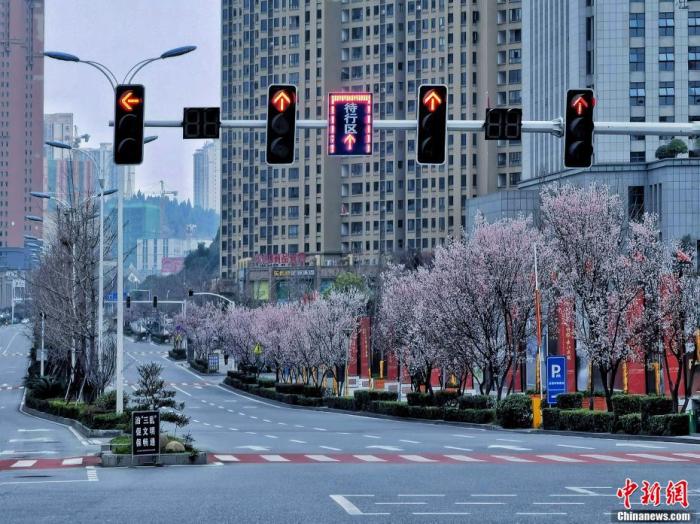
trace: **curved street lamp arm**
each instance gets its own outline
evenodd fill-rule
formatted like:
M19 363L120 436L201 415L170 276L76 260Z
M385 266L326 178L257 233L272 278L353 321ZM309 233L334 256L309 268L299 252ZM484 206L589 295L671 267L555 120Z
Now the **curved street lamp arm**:
M134 78L138 72L142 69L147 65L153 62L162 59L159 57L155 57L157 58L152 58L144 60L136 64L129 72L133 71L130 77L128 77L127 83L132 83ZM128 75L130 73L127 73L127 77Z
M84 60L79 61L93 67L102 73L107 79L111 86L113 90L116 90L116 85L119 83L115 75L104 65L94 61Z

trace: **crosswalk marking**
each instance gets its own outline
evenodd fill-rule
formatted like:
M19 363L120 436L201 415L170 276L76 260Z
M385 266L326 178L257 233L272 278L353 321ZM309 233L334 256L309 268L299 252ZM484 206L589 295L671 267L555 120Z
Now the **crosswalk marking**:
M224 462L237 462L240 460L239 459L232 455L214 455L219 461Z
M64 466L77 465L81 465L83 461L83 460L82 456L78 458L73 458L65 459L62 461L62 465Z
M424 457L420 455L398 455L402 458L413 462L435 462L435 460Z
M289 460L285 458L280 455L261 455L261 457L265 460L269 462L288 462Z
M491 455L492 457L512 462L533 462L530 460L519 457L510 455Z
M317 455L311 454L313 455L304 455L307 457L313 460L320 462L338 462L338 460L331 457L329 457L325 455Z
M37 463L37 460L18 460L9 467L14 468L28 468L32 466Z
M673 453L673 455L674 455L691 458L695 458L700 459L700 453L680 452Z
M464 455L456 455L453 454L449 455L444 455L444 456L453 460L464 462L482 462L482 460L471 457Z
M539 457L544 458L548 460L558 461L561 462L583 462L582 460L564 456L558 455L548 455L544 454L546 455L536 455Z
M87 473L87 477L88 481L94 482L98 481L98 476L94 466L88 466L86 467Z
M373 455L352 455L356 458L365 462L385 462L385 460L381 458L377 457Z
M672 462L687 462L687 459L683 458L679 458L657 455L650 454L644 453L629 453L626 455L637 457L655 460L661 461Z
M587 454L583 456L603 461L616 462L634 462L634 460L625 458L608 455L592 454Z

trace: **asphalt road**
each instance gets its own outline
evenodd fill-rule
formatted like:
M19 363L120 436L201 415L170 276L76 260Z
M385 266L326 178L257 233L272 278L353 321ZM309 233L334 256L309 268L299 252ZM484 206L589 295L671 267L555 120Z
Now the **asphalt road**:
M643 480L660 482L663 492L668 481L688 480L690 491L690 512L700 512L700 446L660 442L628 441L490 431L436 424L378 419L348 414L296 409L233 392L218 385L222 377L203 377L164 357L168 347L128 341L126 345L127 392L136 381L136 365L154 360L164 365L164 379L174 386L193 421L189 427L198 447L211 451L211 463L205 466L114 469L91 468L9 469L0 472L0 505L3 522L337 522L610 522L609 513L623 509L615 491L629 478L641 485ZM17 408L0 409L0 442L3 448L18 428L34 427L18 413L6 422L6 413ZM70 454L84 446L68 432L62 445L71 446ZM638 490L632 498L634 508L641 508ZM0 355L6 343L4 331L0 330ZM10 391L10 402L19 402L19 392ZM0 356L0 374L10 361Z

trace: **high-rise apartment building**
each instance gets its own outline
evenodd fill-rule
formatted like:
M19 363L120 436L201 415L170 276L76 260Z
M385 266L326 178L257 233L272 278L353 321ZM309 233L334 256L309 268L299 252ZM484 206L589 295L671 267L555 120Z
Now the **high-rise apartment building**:
M520 2L483 0L362 1L282 0L266 1L224 0L222 6L222 119L265 119L268 85L278 82L297 85L299 119L326 119L329 91L372 92L374 120L416 120L420 84L445 84L449 87L448 114L449 119L483 119L486 107L520 105L521 59ZM412 131L375 130L372 156L348 158L327 157L326 130L297 129L296 161L290 168L265 165L265 132L256 130L226 130L222 137L222 201L221 268L223 278L234 278L237 262L258 254L294 253L317 254L353 254L359 263L376 264L385 256L407 251L430 250L460 231L466 199L516 183L520 176L520 145L485 141L482 133L448 133L447 162L440 166L421 166L416 163L416 133Z
M526 119L547 120L563 115L566 89L588 87L595 89L596 98L595 119L599 121L635 121L686 122L700 120L700 0L624 0L615 2L583 0L556 2L545 0L532 0L523 3L523 44L525 61L524 106ZM673 137L639 136L606 136L596 138L594 158L595 163L652 161L657 148ZM563 167L561 139L543 135L527 135L524 139L524 171L529 178L558 171Z
M5 261L10 259L19 260L15 255L9 256L10 251L17 253L26 245L24 235L41 236L40 224L25 222L26 214L42 215L42 203L30 196L30 191L43 188L42 136L43 114L43 42L44 0L5 0L0 3L0 267L15 265Z
M206 142L201 149L196 150L193 156L193 183L194 205L206 209L211 209L220 214L221 208L221 145L220 141Z

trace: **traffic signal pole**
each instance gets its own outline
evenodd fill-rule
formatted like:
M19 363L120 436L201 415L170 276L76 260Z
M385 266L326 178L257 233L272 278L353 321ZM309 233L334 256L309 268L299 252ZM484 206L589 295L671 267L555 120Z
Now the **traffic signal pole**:
M700 122L685 123L673 122L603 122L595 121L594 135L645 135L668 136L700 136ZM543 134L549 134L559 137L563 136L564 130L563 118L544 121L522 121L522 133ZM417 130L417 120L373 120L374 129L391 130ZM447 131L456 131L479 132L484 130L485 120L447 120ZM227 129L266 129L266 120L221 120L221 127ZM158 128L177 128L182 127L182 120L146 120L143 126ZM296 126L300 129L324 129L328 128L328 121L324 120L296 120ZM114 125L112 120L109 125Z

